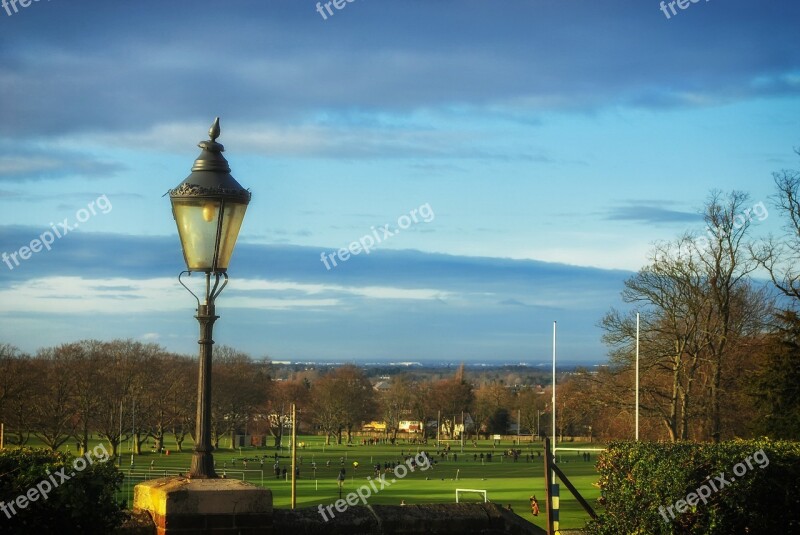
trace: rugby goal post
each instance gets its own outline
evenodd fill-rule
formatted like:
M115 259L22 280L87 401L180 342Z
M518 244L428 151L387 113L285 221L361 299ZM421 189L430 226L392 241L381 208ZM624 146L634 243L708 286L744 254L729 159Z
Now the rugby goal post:
M456 503L459 503L459 497L460 493L469 493L482 494L484 499L484 503L488 502L487 491L482 489L456 489Z

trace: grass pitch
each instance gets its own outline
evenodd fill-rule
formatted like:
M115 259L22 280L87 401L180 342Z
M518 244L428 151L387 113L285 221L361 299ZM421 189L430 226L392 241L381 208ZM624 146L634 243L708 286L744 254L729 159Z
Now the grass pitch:
M297 507L327 506L339 499L337 476L342 465L346 471L343 496L368 483L368 477L375 477L374 464L402 463L405 457L427 450L436 462L426 472L418 469L399 479L391 472L386 477L389 485L368 497L369 504L455 503L456 489L486 489L488 500L513 509L521 517L543 528L546 524L543 443L522 441L520 447L510 441L485 440L465 443L462 454L459 443L451 443L450 454L445 458L438 454L434 439L426 444L408 444L401 439L397 444L361 445L360 438L355 445L324 445L324 438L316 436L298 436L298 453L300 476L297 482ZM231 478L241 479L272 489L275 508L289 508L291 496L291 451L287 446L278 451L271 447L233 449L225 448L225 442L214 454L217 472ZM120 466L126 477L119 497L132 503L133 487L141 481L188 471L190 463L192 443L184 442L184 452L176 452L174 443L167 442L164 447L169 450L169 455L145 451L140 455L131 457L129 445L123 445ZM587 501L594 506L600 490L594 485L599 479L594 467L597 452L591 452L590 462L583 460L582 452L564 451L558 454L559 466ZM562 483L560 490L560 528L581 528L589 517ZM542 510L537 518L532 516L528 498L535 493ZM287 469L287 478L275 476L274 467L276 450L280 469ZM523 450L516 462L502 453L511 448ZM459 501L483 501L483 496L476 494L462 494ZM565 443L570 448L595 447L599 444ZM486 459L491 452L492 462Z

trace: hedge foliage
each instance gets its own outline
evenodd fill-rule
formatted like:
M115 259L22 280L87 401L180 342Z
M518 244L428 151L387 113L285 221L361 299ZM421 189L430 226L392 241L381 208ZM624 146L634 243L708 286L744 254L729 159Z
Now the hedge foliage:
M707 535L800 533L800 443L761 439L718 443L670 443L614 442L598 458L601 492L599 518L586 524L587 532L594 535L615 535L638 534L656 535L679 534L702 534ZM686 501L691 492L695 494L694 504L683 503L676 507L678 500ZM697 490L704 485L707 489L699 492L710 495L703 502Z
M115 494L122 482L123 474L110 462L102 462L102 458L91 457L92 463L86 462L87 457L77 458L65 453L41 449L22 448L0 451L0 534L38 534L61 533L106 534L121 523L124 517L120 504L115 501ZM32 489L37 489L33 495L38 496L35 501L29 501L23 509L16 504L17 497L26 495ZM45 480L52 488L45 499L37 488L46 491ZM68 480L62 482L59 473L62 469ZM87 467L76 470L85 463Z

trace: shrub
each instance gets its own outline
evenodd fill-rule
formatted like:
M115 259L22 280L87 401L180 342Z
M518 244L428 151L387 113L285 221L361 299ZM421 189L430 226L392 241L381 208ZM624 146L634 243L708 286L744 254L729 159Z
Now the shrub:
M659 535L676 534L791 533L800 532L800 443L764 439L718 443L672 443L614 442L598 459L602 509L598 519L587 524L587 532L594 535L615 535L636 534ZM692 492L696 498L686 503ZM698 494L709 494L702 498Z
M74 457L68 454L40 449L25 448L0 451L0 534L59 533L106 534L121 523L123 516L120 504L115 501L115 494L121 484L123 476L112 463L104 462L102 457L90 453L83 457ZM15 502L19 496L26 496L30 491L35 500L29 501L23 509ZM63 482L60 473L69 479ZM47 486L53 487L48 493Z

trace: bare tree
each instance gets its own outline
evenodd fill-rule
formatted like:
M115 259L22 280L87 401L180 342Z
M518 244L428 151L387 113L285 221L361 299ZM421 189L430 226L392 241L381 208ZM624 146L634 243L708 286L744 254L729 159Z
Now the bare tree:
M3 419L5 403L20 392L20 386L17 382L17 364L23 356L19 349L8 344L0 344L0 422Z
M521 421L522 428L522 432L527 432L534 436L539 432L539 427L541 423L541 414L546 411L547 404L547 400L542 391L532 388L525 388L516 393L514 400L514 408L518 410Z
M190 410L191 402L196 398L194 381L188 381L194 368L194 360L184 356L170 354L160 351L146 356L140 363L141 368L132 387L132 398L136 411L134 437L134 454L141 454L141 447L149 439L153 438L155 451L160 451L163 446L166 433L176 428L176 419L187 416L191 419L194 413ZM176 407L185 407L187 411L175 411Z
M431 395L434 408L442 413L442 423L443 429L450 438L454 436L456 423L462 412L469 412L473 405L474 397L472 385L465 380L463 365L459 367L454 377L440 380L431 385Z
M411 383L411 395L410 412L413 418L422 423L422 439L426 440L428 431L427 426L428 420L436 415L436 411L433 407L434 404L432 398L433 385L431 381L416 381Z
M29 392L33 390L36 374L29 355L22 353L18 348L4 343L0 348L0 419L5 425L5 433L14 437L13 442L19 445L25 445L28 441L33 428L33 408L29 400Z
M711 437L716 443L721 440L722 427L721 412L723 363L728 354L728 345L734 333L733 303L735 295L748 280L749 274L756 269L757 264L748 253L747 237L751 219L746 216L748 197L745 193L734 191L725 196L718 192L712 192L704 210L704 219L712 234L708 247L698 246L698 257L704 268L704 276L708 282L711 305L705 319L704 340L710 354L711 376L710 388L711 400L710 412L711 422Z
M505 386L497 380L492 382L483 384L474 391L474 401L471 405L470 413L477 433L484 429L487 433L492 431L490 428L490 422L501 409L508 409L511 404L511 399L510 394ZM505 432L505 430L499 432Z
M75 405L77 422L76 423L75 437L81 454L85 453L88 447L88 440L94 424L96 415L100 405L100 370L104 364L103 342L94 340L88 340L68 345L73 356L73 378L75 386Z
M95 427L100 436L108 440L114 457L118 455L120 444L132 437L134 424L134 387L137 383L142 372L142 362L150 361L152 355L160 353L162 349L156 344L145 344L131 340L116 340L103 345L105 365L100 368L101 373L98 386L101 395L95 422Z
M75 401L75 384L73 374L75 370L74 346L66 345L40 351L33 363L37 370L35 389L37 393L33 398L35 434L47 447L56 450L68 441L74 435L76 410Z
M374 416L377 410L376 395L368 379L362 370L352 365L346 365L329 372L313 385L311 395L314 420L319 427L326 435L326 444L330 443L330 436L336 437L337 443L341 443L344 432L347 436L347 443L351 442L353 429Z
M305 411L309 404L309 397L310 382L301 380L279 381L272 385L267 403L263 411L267 430L273 438L273 444L276 449L280 449L282 445L284 430L291 427L291 405L294 403L299 411Z
M401 374L392 378L389 388L381 394L381 404L383 416L387 425L386 432L393 444L396 439L399 429L401 420L406 416L410 415L414 399L413 384L410 378L407 374Z
M312 401L311 406L314 421L317 426L325 435L325 444L330 445L331 437L335 438L337 443L341 443L341 437L343 426L342 422L345 418L339 390L335 378L329 374L316 381L312 386L311 397Z
M188 435L194 437L196 418L197 388L197 364L194 358L184 357L174 360L170 363L171 373L175 378L175 383L166 395L169 406L171 429L178 451L183 451L183 443Z
M258 407L264 404L268 396L269 382L268 363L254 361L250 356L227 346L222 346L214 350L214 362L212 384L212 439L214 448L218 448L221 436L228 434L232 448L235 434L244 432L248 422Z
M793 170L783 170L772 174L778 192L773 198L774 203L783 217L784 221L782 235L769 238L752 247L751 252L753 256L768 272L776 288L785 295L791 298L797 302L800 298L800 172ZM768 217L768 212L762 204L758 215L760 219ZM800 148L794 151L800 156Z

